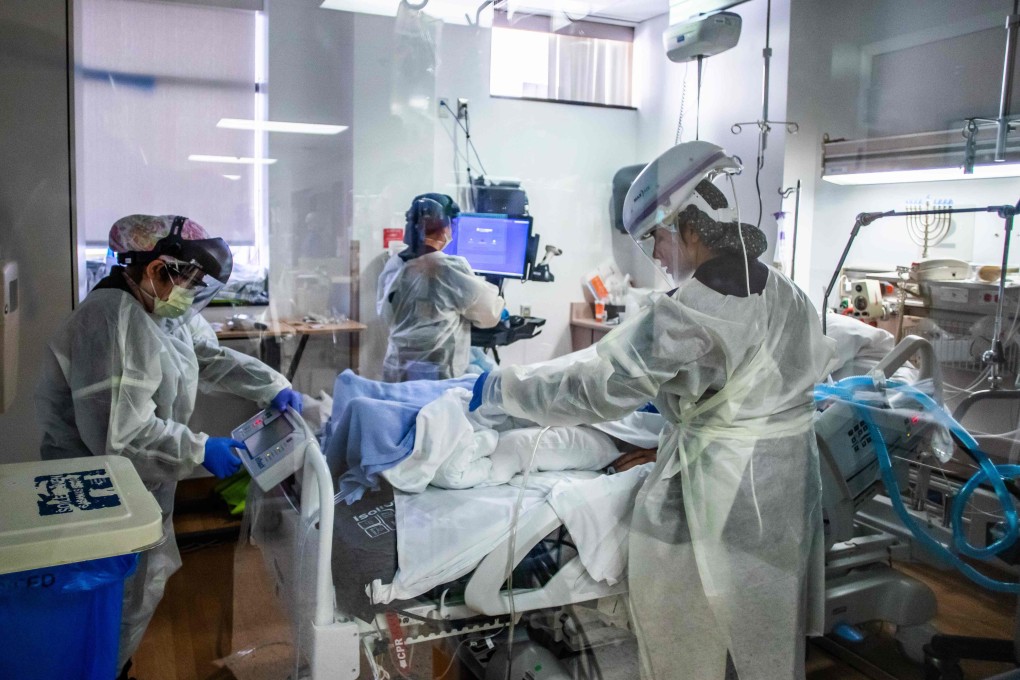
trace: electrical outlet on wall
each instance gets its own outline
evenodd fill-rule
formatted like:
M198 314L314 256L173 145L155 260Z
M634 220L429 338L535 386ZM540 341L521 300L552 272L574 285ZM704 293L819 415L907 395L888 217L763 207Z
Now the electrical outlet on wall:
M449 117L450 113L449 102L449 98L445 97L440 97L438 100L438 118L445 118Z
M531 307L528 305L520 305L520 316L527 318L531 317Z
M457 98L457 116L458 120L466 118L467 114L468 104L468 100L465 98Z

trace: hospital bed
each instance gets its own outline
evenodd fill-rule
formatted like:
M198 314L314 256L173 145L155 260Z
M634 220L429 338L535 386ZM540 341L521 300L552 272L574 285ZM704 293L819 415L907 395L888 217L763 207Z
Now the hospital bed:
M362 652L378 678L374 657L387 654L398 672L416 645L457 637L460 662L483 678L485 659L500 658L491 643L494 634L514 623L525 624L558 649L581 654L592 647L634 644L626 625L625 582L612 585L592 579L565 537L561 520L547 502L520 516L515 539L507 536L492 548L468 576L412 600L368 607L346 606L336 587L332 553L345 547L334 543L334 479L322 455L307 455L297 477L266 494L254 493L249 510L255 516L251 540L259 546L278 593L290 593L289 614L294 620L298 645L312 679L360 677ZM934 632L929 623L936 613L935 596L927 586L891 568L890 558L912 558L910 542L876 524L859 522L861 511L880 498L881 483L870 461L863 461L850 440L841 438L850 414L829 408L817 420L822 464L827 537L826 600L826 633L877 620L895 624L903 647L914 660ZM877 367L888 375L913 356L920 356L921 380L933 380L939 390L930 344L918 338L907 338ZM540 581L517 585L517 571L545 545L555 554L555 572ZM906 459L923 432L917 430L914 439L890 437L889 442ZM513 540L514 586L512 594L506 590L509 552Z
M333 574L332 553L345 547L334 543L333 532L322 528L333 525L333 478L321 457L307 456L297 484L285 484L264 495L253 491L252 511L264 516L252 522L254 542L260 547L278 593L295 593L288 604L289 614L301 620L294 626L312 678L359 678L362 648L370 659L382 645L396 645L391 658L397 665L412 646L445 638L478 635L481 639L509 626L510 620L590 601L610 600L627 592L624 583L611 585L591 579L574 550L564 549L555 572L539 586L514 588L513 601L504 589L510 538L502 539L467 577L436 590L435 598L428 596L376 606L374 615L367 614L362 606L357 616L339 602ZM513 562L518 566L548 538L564 529L559 518L548 503L542 503L522 515L516 533Z

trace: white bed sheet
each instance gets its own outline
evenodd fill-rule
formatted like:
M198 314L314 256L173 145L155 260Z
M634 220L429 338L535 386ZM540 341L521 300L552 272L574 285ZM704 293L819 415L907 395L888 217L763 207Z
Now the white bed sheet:
M398 541L398 571L390 585L375 581L371 585L373 601L380 604L415 598L436 587L470 573L510 532L514 507L517 501L522 477L518 476L509 484L491 487L456 490L434 488L415 494L394 491ZM612 584L622 579L625 571L628 528L634 497L647 472L646 465L624 473L609 476L587 471L533 472L529 477L522 506L521 523L527 521L527 515L542 503L551 502L558 515L570 529L582 562L596 580L605 580Z

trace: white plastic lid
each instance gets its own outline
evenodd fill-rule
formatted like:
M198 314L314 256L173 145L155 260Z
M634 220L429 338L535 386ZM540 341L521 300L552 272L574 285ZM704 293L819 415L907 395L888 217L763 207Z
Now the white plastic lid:
M3 510L0 514L0 574L108 557L135 552L154 546L163 540L161 511L154 497L145 487L129 459L117 456L90 456L80 458L0 465L0 496L3 500Z

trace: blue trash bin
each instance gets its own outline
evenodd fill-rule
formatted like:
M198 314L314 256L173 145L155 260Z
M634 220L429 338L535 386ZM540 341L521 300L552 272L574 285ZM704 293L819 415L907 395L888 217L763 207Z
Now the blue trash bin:
M138 561L138 554L123 555L0 575L0 640L5 641L0 656L0 677L22 680L113 680L121 670L117 666L122 604L125 580L134 572Z

